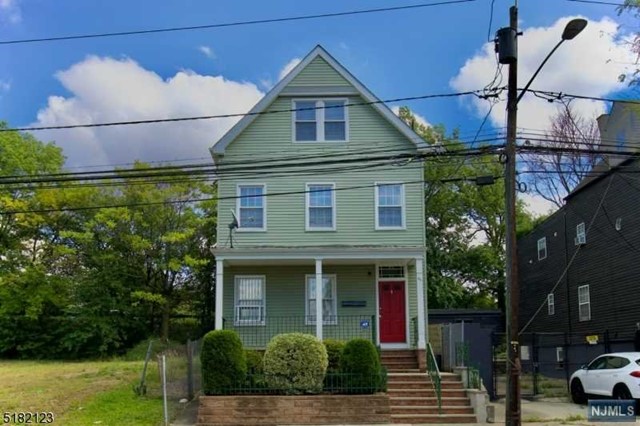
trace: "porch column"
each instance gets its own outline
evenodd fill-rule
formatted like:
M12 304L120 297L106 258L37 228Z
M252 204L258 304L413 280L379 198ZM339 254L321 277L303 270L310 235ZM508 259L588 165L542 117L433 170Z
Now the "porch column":
M216 259L216 270L215 293L215 330L223 330L223 279L224 278L223 271L224 267L222 259Z
M315 289L316 291L315 295L316 317L316 336L321 342L323 338L323 290L322 267L322 259L315 259L315 279L316 285Z
M423 269L423 258L415 258L416 266L416 275L417 293L418 333L418 338L417 343L418 349L426 349L425 330L426 321L425 314L424 288Z

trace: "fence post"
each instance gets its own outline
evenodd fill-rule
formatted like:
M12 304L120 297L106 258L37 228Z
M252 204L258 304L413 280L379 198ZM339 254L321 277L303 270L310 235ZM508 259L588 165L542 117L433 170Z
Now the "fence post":
M568 336L567 332L564 332L564 364L565 376L567 387L567 392L570 392L570 382L569 384L570 376L570 353L569 355L570 346L568 340Z
M375 317L376 316L372 315L370 321L371 336L372 342L374 345L375 346L377 342L376 337L376 324Z
M193 342L189 339L186 346L187 356L187 386L188 400L191 401L194 397L194 387L193 364Z
M538 371L538 347L537 336L535 332L532 335L531 343L532 349L531 354L533 379L533 394L538 396L539 392Z
M162 368L161 373L162 377L163 399L164 418L164 422L165 426L169 425L168 407L167 396L166 373L166 358L163 354L161 358Z

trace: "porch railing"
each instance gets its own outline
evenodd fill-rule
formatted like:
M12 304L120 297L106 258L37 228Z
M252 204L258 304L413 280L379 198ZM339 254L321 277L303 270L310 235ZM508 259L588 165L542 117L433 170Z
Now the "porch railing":
M250 348L265 348L270 340L278 334L298 332L316 335L315 317L299 316L267 316L261 320L251 323L235 322L233 318L224 318L223 323L224 329L232 329L238 333L245 347ZM323 325L323 339L349 340L353 338L362 338L370 340L375 344L377 334L375 316L371 315L340 315L326 318Z
M438 407L439 414L442 414L442 394L441 389L442 387L440 373L431 343L427 343L427 368L433 384L437 399Z

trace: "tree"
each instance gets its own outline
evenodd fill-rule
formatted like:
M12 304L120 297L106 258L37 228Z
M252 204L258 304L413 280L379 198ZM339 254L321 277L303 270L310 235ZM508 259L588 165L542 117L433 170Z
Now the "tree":
M544 155L536 154L525 154L525 163L529 171L533 172L528 182L537 194L559 207L564 206L564 199L592 169L598 162L602 161L602 156L596 153L580 153L575 150L596 150L600 142L600 135L596 120L587 120L569 106L565 104L551 120L551 128L546 134L543 145L567 150Z

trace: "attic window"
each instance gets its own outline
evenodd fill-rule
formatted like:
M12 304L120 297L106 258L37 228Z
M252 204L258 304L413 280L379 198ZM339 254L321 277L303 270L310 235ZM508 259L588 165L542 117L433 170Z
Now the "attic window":
M294 140L296 142L341 142L348 140L347 116L346 99L324 99L322 100L297 100L293 102Z

